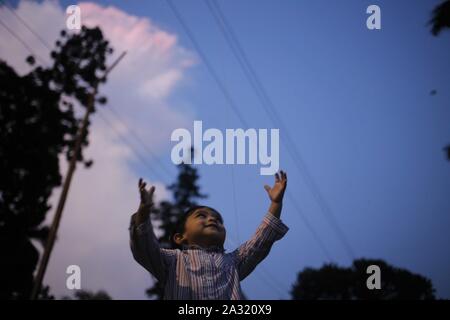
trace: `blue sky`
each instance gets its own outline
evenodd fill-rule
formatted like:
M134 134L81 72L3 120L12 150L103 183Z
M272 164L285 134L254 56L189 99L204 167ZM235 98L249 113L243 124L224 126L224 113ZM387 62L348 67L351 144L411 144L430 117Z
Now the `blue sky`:
M347 238L357 257L380 258L391 264L431 278L439 297L450 298L450 257L447 246L450 241L450 204L448 193L450 186L450 162L446 161L442 148L450 142L450 92L447 88L450 83L450 32L446 31L436 38L432 36L427 25L432 10L439 1L255 1L219 1L220 6L234 29L255 70L273 102L314 180ZM199 165L201 188L209 197L204 203L218 209L224 216L230 240L235 243L249 237L267 210L269 202L262 185L272 182L272 177L259 176L259 166L244 165L226 166ZM281 218L291 229L275 246L269 256L256 271L241 284L249 298L289 298L289 292L298 272L307 266L318 267L328 260L290 201L286 200ZM203 0L174 1L219 76L231 94L251 128L273 128L273 124L267 116L214 21ZM242 126L199 57L198 63L187 72L187 76L170 97L171 104L177 111L202 121L205 128L238 128ZM297 199L302 211L326 246L335 263L348 267L351 260L281 141L281 166L289 175L289 192ZM161 28L176 35L180 44L196 54L194 47L165 1L97 1L100 6L114 6L131 15L148 18ZM366 25L366 7L376 3L381 9L381 30L367 30ZM170 160L171 140L167 135L167 142L158 149L160 158L172 174L164 183L172 183L177 173ZM136 176L148 175L147 169L134 159L129 162ZM234 211L233 187L236 193L237 215ZM63 7L73 3L60 1ZM436 95L430 95L430 90L437 90ZM280 140L286 134L281 129Z
M432 278L440 296L450 297L450 256L446 247L449 242L450 206L448 195L450 184L450 163L445 160L442 147L450 142L450 113L449 100L450 66L448 62L450 36L447 31L439 37L432 37L426 25L435 1L379 1L382 18L382 30L370 32L365 26L367 1L221 1L220 5L238 35L243 47L305 160L311 173L358 256L383 259L392 264ZM206 203L218 208L226 217L231 238L245 239L252 233L269 205L262 184L272 182L270 177L258 176L258 166L235 166L234 170L237 199L237 229L233 212L231 167L199 166L203 190L210 196ZM175 1L177 6L250 125L254 128L273 128L203 1ZM295 279L297 272L306 266L319 267L326 259L290 203L286 202L281 218L291 227L288 235L276 245L263 267L287 291ZM242 126L230 108L202 62L190 73L191 81L173 97L175 104L185 105L208 128L237 128ZM302 209L331 252L335 263L348 265L350 261L336 235L330 227L286 151L281 148L281 165L289 174L289 190L299 200ZM106 1L100 3L113 5L135 15L149 17L164 28L176 33L184 47L194 48L165 1L140 2ZM248 296L254 298L279 297L258 276L253 275L242 284ZM169 152L171 144L168 138L168 151L162 159L170 166ZM437 89L437 95L430 96L431 89Z

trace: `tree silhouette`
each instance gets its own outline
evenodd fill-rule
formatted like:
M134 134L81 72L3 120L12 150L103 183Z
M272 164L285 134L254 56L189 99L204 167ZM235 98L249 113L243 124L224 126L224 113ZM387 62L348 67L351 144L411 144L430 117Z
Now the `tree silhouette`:
M291 292L292 298L296 300L344 300L355 299L396 300L405 299L412 300L435 299L433 286L430 280L418 274L414 274L407 270L398 268L391 266L382 260L358 259L353 262L352 266L348 268L342 267L332 264L326 264L319 269L306 268L300 272ZM376 265L380 268L381 278L381 289L377 289L369 290L366 283L369 275L366 268L371 265Z
M442 30L446 28L450 28L450 0L446 0L439 5L435 7L432 13L432 17L429 23L431 24L431 31L433 35L437 36Z
M78 290L74 292L74 297L72 298L68 296L66 296L62 297L62 300L112 300L108 293L102 290L98 291L99 292L94 292L86 290Z
M10 67L4 61L0 61L0 240L0 299L23 299L29 297L33 284L33 276L40 254L31 240L35 239L44 244L48 234L48 227L43 225L45 217L51 206L47 203L54 188L61 185L61 177L59 163L59 156L65 154L68 161L72 156L74 143L82 120L75 115L74 105L76 101L82 108L86 108L89 95L94 92L94 88L106 79L101 79L105 66L106 55L113 52L99 28L90 29L83 27L79 34L69 36L63 30L55 48L51 53L53 64L49 69L38 66L24 76L20 76ZM92 164L92 160L85 160L81 150L77 157L77 161L82 162L88 167ZM88 145L88 130L82 141L82 147ZM27 62L33 65L35 61L33 57L28 57ZM98 102L105 102L105 98L100 98Z
M431 26L431 33L436 37L442 30L446 28L450 28L450 0L446 0L439 5L435 7L432 13L432 17L429 23ZM448 160L450 161L450 145L443 148ZM436 94L435 89L433 95Z
M189 207L197 205L196 199L206 198L206 195L200 194L200 188L198 185L199 176L197 172L197 169L187 164L182 164L178 166L179 173L176 182L167 188L172 192L173 201L163 201L152 210L152 220L160 222L159 232L162 232L158 239L162 247L169 248L171 247L170 237L174 231L179 218ZM163 286L157 281L153 286L146 291L147 295L152 298L162 300L163 296Z

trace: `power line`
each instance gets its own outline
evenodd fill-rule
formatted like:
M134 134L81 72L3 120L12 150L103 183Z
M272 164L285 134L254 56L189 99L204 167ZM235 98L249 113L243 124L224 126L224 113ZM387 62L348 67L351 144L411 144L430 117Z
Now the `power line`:
M31 28L25 20L26 19L21 18L21 16L11 8L10 4L6 1L4 1L5 7L7 9L26 27L29 31L43 43L46 48L50 51L52 50L50 45L47 43L45 39L44 39L36 32Z
M260 273L255 274L264 282L270 287L276 291L281 295L283 295L285 289L279 286L277 282L273 280L273 276L271 276L269 272L261 266L260 267ZM146 165L148 169L154 171L147 164L144 158L140 155L139 151L134 148L114 127L110 121L105 115L99 112L99 114L103 121L109 125L116 133L120 138L122 138L125 143L130 146L135 153L144 165ZM233 242L229 239L228 240L229 242ZM264 273L265 277L262 277Z
M287 195L290 200L294 205L295 210L299 213L299 216L302 220L304 224L313 236L319 245L324 254L329 261L333 261L332 257L325 244L319 236L318 234L312 226L309 221L303 213L294 197L293 197L291 193L287 193Z
M216 73L214 69L209 61L192 33L177 9L174 5L171 0L166 0L166 1L172 10L177 19L182 26L188 36L193 44L205 65L212 76L214 80L230 105L241 122L244 126L244 127L248 128L247 123L244 118L230 94Z
M279 293L281 295L285 294L284 293L284 288L280 287L277 282L273 280L273 276L271 276L269 272L262 267L264 266L260 266L260 272L265 274L265 277L262 276L262 274L258 274L260 279L273 289ZM115 131L117 135L123 139L125 143L131 147L132 147L130 143L122 136L120 134L114 127L112 124L103 114L99 113L102 119L103 120ZM150 168L140 154L138 150L132 148L133 150L141 161L143 163L150 169ZM228 240L230 242L231 242L229 238Z
M231 98L228 92L223 84L217 76L214 70L203 52L200 47L193 34L181 16L176 8L170 0L166 0L175 15L197 50L202 58L205 62L207 64L207 68L220 87L225 89L223 92L228 102L232 101L230 104L232 107L233 111L238 110L234 102ZM305 223L307 227L311 232L316 239L320 239L317 234L314 230L309 222ZM306 218L301 211L297 211L303 220L306 221L308 220ZM299 207L294 198L290 197L291 201L294 201L296 209ZM238 117L244 125L246 123L242 116L238 116ZM321 248L325 248L325 246L321 240L319 240L319 244ZM327 258L331 258L327 249L324 252Z
M282 296L286 291L286 289L279 285L279 284L270 273L267 269L265 269L263 265L258 265L256 269L254 270L256 271L255 275L261 280L266 283L269 287L275 291L277 291L280 296ZM226 241L227 241L233 246L237 248L239 247L239 243L234 242L234 241L227 237Z
M161 180L164 180L152 167L148 165L145 159L135 147L116 129L112 123L102 112L97 112L101 118L116 134L120 138L129 146L139 159L155 176ZM48 44L38 33L34 32L30 26L17 14L9 8L6 8L10 11L17 17L20 22L42 42L44 46L51 50ZM35 55L34 52L28 44L10 29L0 20L0 22L11 35L24 45L31 54ZM266 273L267 279L260 277L263 281L282 295L284 289L278 286L278 284L275 280L272 284L268 279L273 279L267 271ZM129 127L123 122L118 114L114 109L110 108L110 109L116 117L133 135L144 147L145 145L140 137ZM166 173L170 174L167 169L155 155L146 147L147 151L151 153ZM242 123L247 126L245 121L237 108L235 111ZM219 85L224 93L229 97L230 102L233 102L230 95L225 93L227 92L225 87ZM206 64L211 68L210 71L214 71L211 67L204 56ZM108 68L108 71L114 67L117 62L114 62L114 64ZM220 83L220 79L216 75L215 79ZM44 63L44 61L37 54L36 56ZM262 267L261 265L261 271L265 271ZM276 283L276 286L272 285ZM122 55L118 60L123 56Z
M170 0L166 0L166 1L177 19L190 39L206 66L208 70L217 84L224 95L228 103L232 108L235 113L238 117L242 124L246 127L248 127L247 123L237 107L234 101L225 86L217 75L214 69L210 63L190 29L184 21L184 20L174 5Z
M230 48L232 48L239 63L246 74L248 79L251 83L257 95L261 97L259 92L253 82L253 78L248 74L247 65L241 60L239 55L235 53L235 49L234 42L230 38L219 18L209 2L205 0L205 1L210 11L213 15L227 41ZM290 201L294 203L294 206L296 211L304 223L315 239L319 244L320 247L327 259L332 260L331 255L327 249L325 245L309 222L305 215L301 210L296 200L288 190L287 194ZM270 113L270 109L269 111L264 104L266 112ZM269 115L269 119L273 116ZM243 50L240 50L244 55ZM284 131L286 129L280 128Z
M239 229L239 222L237 208L237 202L235 182L235 178L234 169L232 165L230 169L231 171L231 175L232 189L233 205L233 209L234 211L236 228L237 238L238 243L240 242Z
M19 42L29 51L32 56L36 56L36 57L44 66L46 63L42 57L41 57L35 53L33 49L17 34L12 30L1 20L0 19L0 24L5 28L10 35L11 35Z
M330 207L323 196L321 191L312 177L301 155L293 141L288 131L276 110L274 105L251 64L231 26L228 22L219 5L216 1L212 1L214 8L208 0L204 0L212 14L222 33L225 39L239 63L245 75L252 86L269 118L277 126L284 132L286 139L282 141L294 161L294 163L301 174L314 197L318 203L323 214L335 231L338 237L344 246L349 256L354 259L355 255L352 247L345 234L338 224L334 215ZM295 198L291 197L294 202Z
M109 110L115 115L116 119L122 123L133 136L142 147L151 155L152 159L156 161L156 162L160 167L166 174L168 177L172 176L170 172L155 153L149 148L138 134L130 127L123 121L118 113L114 108L110 107L107 109Z
M145 159L145 156L144 156L136 149L134 145L129 142L114 126L112 123L106 116L102 111L98 112L98 113L100 117L116 134L124 143L130 147L130 148L145 167L152 173L154 177L162 181L164 181L163 177L153 168L149 165Z
M102 78L93 85L93 93L89 95L85 114L80 127L78 131L73 150L73 154L70 159L69 166L64 181L63 186L56 210L49 232L42 257L34 283L31 295L31 299L34 300L38 297L50 257L56 238L57 233L61 219L73 175L75 171L77 162L78 155L82 147L82 139L87 133L87 129L89 121L89 117L94 108L95 96L97 93L99 81L104 80L106 76L113 68L123 58L124 54L122 54L112 65L111 67L106 70Z
M170 171L164 166L159 158L155 155L153 151L148 148L140 137L136 133L133 129L127 126L125 122L121 119L120 115L114 109L110 107L109 109L115 116L118 121L121 122L134 137L137 141L139 143L144 147L146 151L150 153L152 157L158 164L167 175L170 176ZM39 33L35 32L31 26L13 10L9 6L5 0L5 6L10 12L14 14L19 21L48 49L51 51L50 46ZM34 52L33 51L23 40L23 44L27 47L30 52ZM113 64L110 68L115 66Z

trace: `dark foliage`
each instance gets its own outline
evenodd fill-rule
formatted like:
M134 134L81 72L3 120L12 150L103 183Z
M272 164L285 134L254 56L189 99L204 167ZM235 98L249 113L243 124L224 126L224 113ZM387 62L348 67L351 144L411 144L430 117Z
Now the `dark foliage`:
M28 298L33 285L33 276L39 257L39 252L31 240L35 239L44 244L47 238L49 228L42 223L51 207L47 202L54 188L60 186L62 182L59 164L59 156L64 154L68 160L72 157L74 143L81 123L74 110L74 101L86 109L89 94L94 93L97 85L106 79L101 79L105 66L106 55L112 51L99 28L89 29L83 28L79 34L69 36L63 31L54 51L51 52L53 66L45 69L39 66L35 67L30 73L20 77L6 62L0 61L0 226L0 299L19 299ZM84 159L82 151L77 156L77 160L89 166L92 161ZM82 147L88 145L88 131L83 138ZM26 60L32 65L36 62L32 56Z

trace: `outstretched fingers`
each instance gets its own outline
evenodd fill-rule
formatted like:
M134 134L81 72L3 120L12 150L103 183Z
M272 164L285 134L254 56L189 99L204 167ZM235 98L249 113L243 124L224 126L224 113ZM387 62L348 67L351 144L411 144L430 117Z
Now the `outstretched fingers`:
M142 201L145 197L146 192L145 188L141 187L139 191L141 196Z
M139 186L139 190L141 201L144 202L145 198L145 187L143 183L140 183Z
M285 171L281 170L280 169L281 180L286 181L287 181L287 175Z
M275 181L276 183L281 182L287 182L287 175L285 171L281 170L280 170L278 174L278 171L275 175Z
M142 178L139 178L138 186L140 194L141 200L141 201L145 202L150 198L152 197L155 190L155 188L153 185L147 192L146 187L146 182L144 182Z
M280 176L278 172L275 174L275 182L280 182Z
M140 190L145 189L146 183L147 182L144 182L142 178L139 178L138 186Z
M149 196L152 197L155 190L155 186L151 186L150 190L149 191Z

